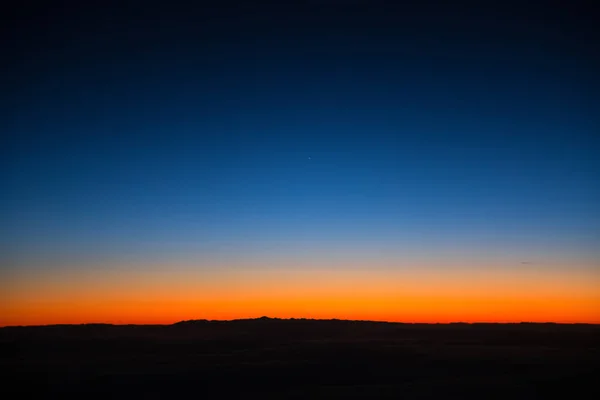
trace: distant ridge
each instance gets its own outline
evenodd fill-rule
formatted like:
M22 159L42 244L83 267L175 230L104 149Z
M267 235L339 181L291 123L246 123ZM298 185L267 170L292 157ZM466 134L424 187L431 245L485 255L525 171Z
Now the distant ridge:
M600 325L583 324L529 323L442 323L434 324L352 320L292 318L288 319L272 318L266 317L229 320L186 320L167 325L116 325L96 323L73 325L58 325L5 327L0 329L0 347L8 348L21 341L59 344L67 347L74 343L97 342L99 347L104 343L128 343L127 346L137 346L146 343L201 343L205 346L219 348L227 343L235 348L242 349L252 346L282 343L353 343L379 341L400 341L404 343L471 343L502 345L553 346L560 341L560 346L595 346L600 335Z
M280 318L274 317L262 316L255 318L245 318L226 320L194 319L177 321L173 323L157 324L121 324L96 322L71 324L23 325L12 325L0 326L0 328L32 327L79 327L91 329L100 329L108 327L158 327L202 325L222 324L258 324L265 323L269 324L280 323L286 324L293 323L299 323L358 324L401 326L525 326L600 326L600 324L588 323L576 323L542 322L530 322L526 321L518 322L465 322L461 321L451 322L413 322L365 320L337 319L338 318L326 319L300 318Z
M491 325L590 325L592 326L600 324L586 323L562 323L547 321L549 322L530 322L526 321L516 322L465 322L461 321L451 322L413 322L391 321L367 320L337 319L338 318L326 319L304 318L282 318L263 316L256 318L246 318L226 320L192 319L179 321L170 325L196 324L238 322L322 322L345 323L351 322L354 323L365 323L403 325Z

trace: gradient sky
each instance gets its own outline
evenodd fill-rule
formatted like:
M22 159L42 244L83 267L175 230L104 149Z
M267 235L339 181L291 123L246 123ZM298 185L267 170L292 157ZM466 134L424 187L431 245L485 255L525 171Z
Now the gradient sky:
M481 321L600 322L600 142L597 34L590 13L573 5L563 9L512 7L505 2L487 11L468 5L385 5L374 2L321 1L257 6L224 3L203 9L173 2L118 2L120 6L76 4L37 9L29 5L15 10L3 38L9 62L3 68L2 158L3 194L0 198L0 325L93 322L146 323L198 318L223 319L261 316L370 319L414 322Z

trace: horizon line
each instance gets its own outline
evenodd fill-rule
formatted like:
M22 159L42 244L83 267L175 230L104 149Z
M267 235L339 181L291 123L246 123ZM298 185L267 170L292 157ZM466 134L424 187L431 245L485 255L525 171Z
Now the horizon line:
M204 322L225 322L270 320L289 321L295 320L322 322L352 322L375 323L380 323L404 325L475 325L479 324L494 325L518 325L522 324L537 325L583 325L600 326L600 323L588 322L570 322L536 321L501 322L495 321L474 321L470 322L462 321L440 322L411 322L399 321L377 320L349 319L331 318L317 318L295 317L285 318L262 316L261 317L226 319L197 319L181 320L171 323L121 323L99 322L65 323L42 324L20 325L0 325L0 328L39 327L66 326L83 326L94 325L117 326L172 326L183 323Z

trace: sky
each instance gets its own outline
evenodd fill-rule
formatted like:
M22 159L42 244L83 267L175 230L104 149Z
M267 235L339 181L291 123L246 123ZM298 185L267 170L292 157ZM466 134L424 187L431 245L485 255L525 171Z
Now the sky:
M1 167L4 191L0 199L0 325L101 322L120 323L170 323L185 319L228 319L267 316L427 322L476 321L505 322L536 321L600 323L600 192L599 55L592 43L599 37L592 13L576 2L563 8L502 4L485 8L465 3L416 4L326 0L305 2L222 2L204 7L179 2L107 2L97 7L86 2L15 6L1 36L8 62L2 66Z

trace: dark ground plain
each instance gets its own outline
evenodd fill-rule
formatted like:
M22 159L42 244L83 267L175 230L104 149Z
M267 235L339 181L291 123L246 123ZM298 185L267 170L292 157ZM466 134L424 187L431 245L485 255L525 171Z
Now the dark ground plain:
M173 398L177 396L192 398L391 398L420 399L471 398L475 399L600 398L600 325L520 324L404 324L332 320L285 320L260 318L251 320L219 321L188 321L170 325L110 325L98 324L0 328L0 356L3 398L23 398L31 394L50 398Z

